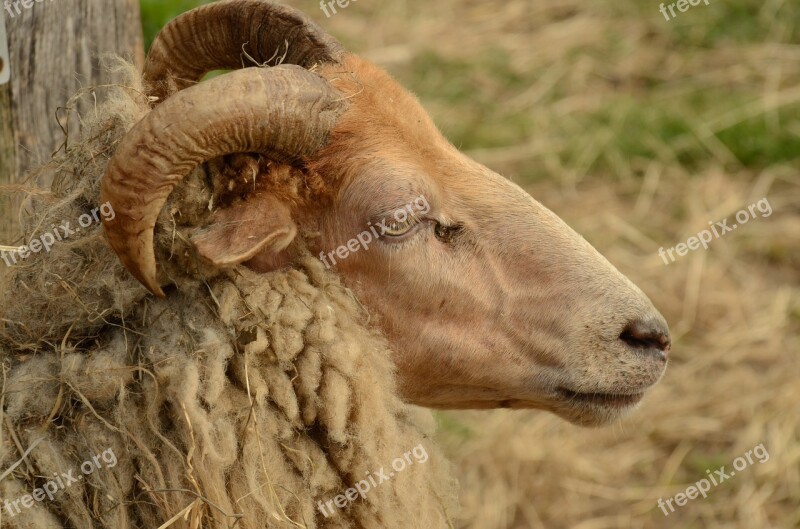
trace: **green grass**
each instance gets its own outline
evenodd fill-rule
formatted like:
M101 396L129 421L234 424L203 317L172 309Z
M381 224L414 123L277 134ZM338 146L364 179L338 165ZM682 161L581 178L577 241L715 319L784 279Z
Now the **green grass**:
M691 482L707 477L706 470L710 470L713 474L715 470L725 467L728 474L731 467L731 461L723 454L695 454L687 457L684 465L688 473L685 477ZM692 476L697 476L695 480Z
M791 132L784 127L779 127L774 130L768 126L767 122L763 117L759 117L741 122L718 133L719 140L728 147L745 167L765 167L773 163L790 162L796 160L800 154L800 135L795 132ZM800 123L800 105L786 108L778 114L780 121L787 122Z

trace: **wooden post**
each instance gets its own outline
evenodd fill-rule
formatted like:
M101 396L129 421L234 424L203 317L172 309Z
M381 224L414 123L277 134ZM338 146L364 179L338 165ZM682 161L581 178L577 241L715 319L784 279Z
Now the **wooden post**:
M50 159L65 139L62 127L68 130L72 138L80 133L78 119L66 120L66 112L57 112L81 88L117 82L112 75L100 67L100 55L116 54L134 61L141 68L144 56L139 0L0 0L0 17L4 16L8 35L9 63L2 66L10 69L10 82L0 86L0 185L18 183L27 170ZM9 200L0 198L0 244L11 242L8 238L15 232L15 207ZM91 108L84 101L77 109L82 115ZM50 182L29 182L41 186L49 186ZM98 91L98 103L105 92Z

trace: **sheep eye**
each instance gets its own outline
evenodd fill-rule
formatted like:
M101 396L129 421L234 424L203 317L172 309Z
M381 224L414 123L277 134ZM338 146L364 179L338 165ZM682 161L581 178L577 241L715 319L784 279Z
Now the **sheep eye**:
M411 216L407 221L401 222L393 220L384 224L385 228L383 234L390 237L398 237L406 235L419 225L419 220Z

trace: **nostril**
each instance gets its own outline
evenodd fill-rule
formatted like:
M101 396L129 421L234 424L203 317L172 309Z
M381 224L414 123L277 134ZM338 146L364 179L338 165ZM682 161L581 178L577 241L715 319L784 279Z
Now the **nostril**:
M648 352L656 355L663 359L667 357L671 343L669 332L666 324L658 320L643 321L645 320L637 320L628 324L620 335L620 339L627 344L632 347L643 352Z

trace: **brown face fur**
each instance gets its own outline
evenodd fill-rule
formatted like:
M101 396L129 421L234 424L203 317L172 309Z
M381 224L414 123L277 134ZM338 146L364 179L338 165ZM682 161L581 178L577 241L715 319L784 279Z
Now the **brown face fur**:
M200 152L213 157L219 138L251 138L238 147L242 153L271 142L253 132L273 121L283 125L266 129L286 145L306 148L307 136L325 146L307 151L300 168L271 162L269 156L233 155L225 167L238 177L211 179L231 197L218 196L212 222L191 237L198 254L218 269L244 264L261 273L290 265L300 242L333 268L369 310L393 346L402 396L415 404L443 408L541 408L580 424L603 424L632 408L664 372L670 340L666 323L645 295L560 219L517 186L463 155L443 138L417 100L381 70L350 54L340 63L320 67L314 75L301 68L250 69L204 88L188 89L171 98L150 115L144 130L157 129L151 122L169 121L206 90L239 103L239 113L207 129L194 130L197 141L212 138ZM138 239L137 252L124 251L127 261L144 263L137 276L154 292L160 295L150 241ZM129 169L104 180L106 195L143 202L157 214L161 207L137 192L144 184L117 186L130 180ZM176 153L175 167L147 173L161 157L137 159L149 182L171 177L165 197L186 165ZM130 248L126 234L150 233L137 208L130 208L129 222L110 227L123 250ZM149 135L138 133L123 144L135 153ZM279 87L267 104L259 89ZM114 167L130 168L125 154ZM214 111L206 119L218 119Z
M339 122L327 147L309 165L336 189L330 206L295 212L295 219L323 235L310 241L312 248L336 269L366 307L379 316L379 324L393 345L404 397L419 405L443 408L537 408L549 410L580 424L599 424L612 420L634 405L664 372L668 347L667 324L646 296L571 228L517 186L460 153L442 137L416 99L382 71L351 55L344 65L323 73L352 103ZM403 235L382 237L342 258L332 252L412 203L421 221ZM634 321L647 330L634 340L619 338Z

